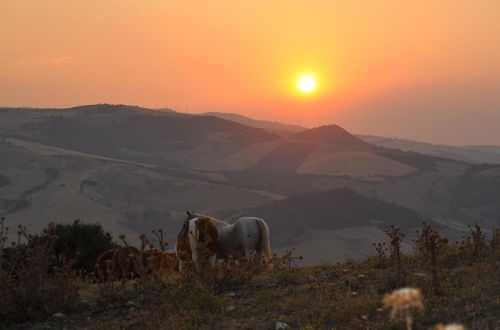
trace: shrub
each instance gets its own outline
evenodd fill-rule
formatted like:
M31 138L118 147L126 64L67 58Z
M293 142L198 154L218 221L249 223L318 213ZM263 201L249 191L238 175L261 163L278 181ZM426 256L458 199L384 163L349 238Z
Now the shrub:
M71 269L76 260L61 264L57 264L53 254L53 250L57 237L48 235L38 236L33 237L27 233L25 228L20 225L18 233L18 243L14 244L8 250L3 247L7 239L8 231L4 225L5 221L2 217L0 228L0 239L2 243L0 257L0 318L4 321L30 321L44 318L56 312L62 312L73 306L79 290L74 284Z
M51 223L42 231L46 235L54 235L58 237L53 248L55 256L61 261L66 261L70 259L79 251L80 257L78 261L74 266L79 275L88 275L93 271L95 262L98 256L104 251L110 249L119 247L112 239L111 233L105 232L100 223L83 223L76 219L72 224L61 224Z

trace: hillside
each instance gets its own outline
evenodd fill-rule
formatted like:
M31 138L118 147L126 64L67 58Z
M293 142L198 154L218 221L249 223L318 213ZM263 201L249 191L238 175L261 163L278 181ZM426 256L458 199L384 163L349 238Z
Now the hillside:
M286 138L279 134L211 116L185 115L167 110L154 110L122 105L92 105L66 109L0 109L0 215L7 215L16 225L22 223L37 231L50 221L69 222L77 218L87 221L98 221L115 234L124 233L130 236L162 226L169 234L168 238L171 245L188 208L226 220L240 214L261 215L271 224L273 241L278 251L295 248L308 257L309 262L338 261L348 258L359 259L366 255L372 241L383 236L382 228L390 222L406 227L408 219L425 218L441 224L449 237L460 237L469 224L479 223L488 231L499 222L497 167L478 167L466 162L412 152L378 147L363 141L337 125L329 125L289 134ZM326 214L335 215L335 227ZM334 247L334 253L325 253Z
M209 116L191 116L168 111L143 109L138 107L102 105L103 106L86 106L67 109L14 109L4 108L0 109L0 136L17 138L97 155L158 165L184 168L195 167L196 160L200 158L209 161L224 157L236 151L256 144L272 142L280 139L277 135L264 130L246 126L230 121Z
M381 176L401 176L412 172L417 169L411 165L379 154L376 148L358 138L336 125L328 125L303 131L295 134L281 143L271 152L249 168L249 171L259 172L310 174L339 176L344 175L359 179L379 180Z
M2 160L0 164L0 214L8 216L12 227L22 224L27 225L31 231L40 231L49 221L70 222L74 219L81 219L85 221L98 221L107 229L116 234L123 233L134 236L141 232L162 227L169 233L168 240L172 244L187 209L202 209L216 215L220 210L240 208L263 203L279 197L272 194L226 185L224 177L216 174L153 167L148 165L78 153L64 149L12 139L0 145Z
M394 223L404 230L410 232L421 225L424 218L412 210L375 199L365 197L351 190L344 188L340 188L322 192L294 195L282 200L273 201L263 205L245 209L233 215L230 219L235 219L240 216L251 215L266 219L272 233L271 238L272 246L280 251L295 248L296 253L305 257L305 264L310 265L326 262L337 262L345 258L361 259L370 254L372 250L372 244L379 238L384 236L384 230Z

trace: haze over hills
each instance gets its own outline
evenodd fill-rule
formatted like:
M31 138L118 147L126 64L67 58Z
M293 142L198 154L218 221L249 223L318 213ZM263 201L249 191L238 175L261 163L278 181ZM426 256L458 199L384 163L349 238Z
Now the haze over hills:
M411 151L434 156L442 157L480 164L483 163L500 164L500 146L457 146L439 145L415 141L410 140L364 135L358 135L358 137L367 142L381 147L406 151Z
M427 143L405 139L358 134L357 137L366 142L377 146L392 149L398 149L404 151L410 151L433 156L441 157L479 164L483 163L500 164L500 146L473 146L452 146L448 145ZM206 114L238 122L253 127L275 130L282 133L283 131L288 132L287 136L307 128L299 126L266 121L258 120L232 113L226 113L210 112Z
M171 245L187 209L231 220L243 214L263 216L271 227L273 244L278 251L293 248L307 257L307 264L361 257L371 252L371 241L383 239L383 229L393 223L410 232L424 219L441 227L451 238L460 236L468 224L478 223L490 229L500 223L500 165L474 165L468 162L376 146L336 125L328 125L286 134L276 134L275 129L256 128L213 116L181 114L168 110L155 110L119 105L93 105L64 109L24 109L0 108L0 215L6 215L11 224L27 224L34 230L40 230L49 221L71 221L76 218L88 221L99 221L116 235L122 233L133 236L161 226L168 231Z

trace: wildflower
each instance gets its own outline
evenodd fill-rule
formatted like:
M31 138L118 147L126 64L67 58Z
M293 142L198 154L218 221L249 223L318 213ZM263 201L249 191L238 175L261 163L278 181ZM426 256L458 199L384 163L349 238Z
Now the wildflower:
M141 241L145 239L146 238L145 234L140 234L139 237Z
M446 324L445 324L440 323L435 326L435 330L465 330L466 328L461 324L456 323Z
M384 307L391 309L390 314L390 318L393 319L400 317L404 318L407 324L407 329L411 330L413 321L411 311L411 309L415 309L419 310L423 309L422 297L420 289L407 287L408 288L404 288L398 289L389 294L386 294L383 299Z
M123 238L124 240L126 236L124 234L120 234L119 237L119 239L123 240Z

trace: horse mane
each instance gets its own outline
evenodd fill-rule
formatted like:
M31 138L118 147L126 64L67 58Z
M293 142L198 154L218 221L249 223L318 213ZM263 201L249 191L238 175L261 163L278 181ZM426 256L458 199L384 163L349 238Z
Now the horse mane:
M200 218L207 218L211 220L218 226L222 224L223 225L229 225L229 223L228 222L216 219L210 216L199 213L192 211L187 211L188 217L187 215L187 219L188 221L193 219Z

